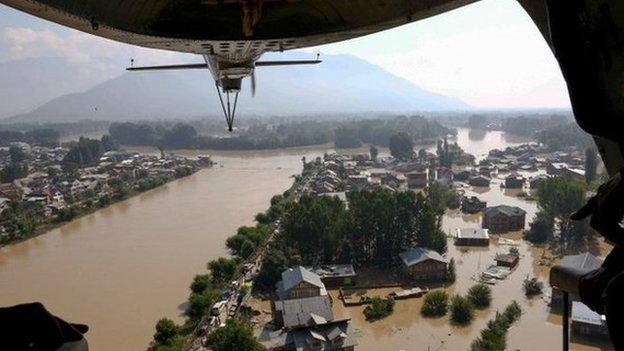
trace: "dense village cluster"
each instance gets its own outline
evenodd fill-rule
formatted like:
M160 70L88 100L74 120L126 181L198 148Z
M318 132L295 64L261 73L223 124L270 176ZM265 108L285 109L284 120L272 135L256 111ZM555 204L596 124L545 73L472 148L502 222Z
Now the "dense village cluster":
M492 178L501 179L495 183L506 189L520 189L518 196L526 196L526 192L536 191L543 180L559 176L583 183L594 181L585 177L586 155L574 149L553 152L542 146L531 144L525 144L503 150L493 150L477 164L452 167L440 166L438 155L428 152L420 152L418 157L407 161L367 154L346 155L328 154L310 161L302 160L309 173L299 190L301 196L336 197L349 206L350 192L366 190L383 189L392 192L412 191L425 194L433 187L444 187L446 194L445 206L457 208L466 214L482 213L480 228L457 228L448 234L456 246L467 247L489 246L493 239L490 235L525 231L527 211L519 207L504 205L489 206L477 196L463 196L467 188L491 187ZM389 307L390 314L395 300L422 296L430 291L426 286L454 281L454 260L439 250L430 247L416 246L397 254L395 270L403 288L384 297L351 294L359 279L358 264L353 262L323 263L306 268L299 266L291 267L284 271L273 295L271 324L273 328L264 344L274 350L312 350L320 348L331 350L353 350L357 344L349 319L335 318L330 305L336 303L326 291L326 286L339 290L340 302L347 306L368 304L366 311L377 308L378 303ZM478 274L477 285L470 290L487 289L485 285L495 285L512 274L520 259L517 242L498 235L497 247L507 247L507 251L496 253L493 262ZM574 331L583 334L596 333L604 335L607 329L599 316L593 314L579 302L575 302L572 321ZM450 305L452 320L461 311L464 297L454 296ZM567 255L563 262L578 265L581 259ZM526 277L525 287L535 283L541 293L541 282ZM476 351L486 341L479 339L472 344ZM534 292L526 290L527 297Z
M56 147L35 146L24 142L16 142L0 149L0 169L7 170L17 164L25 171L9 182L0 183L0 243L10 242L27 238L52 225L72 219L81 214L125 198L135 193L153 188L174 179L191 174L201 167L211 165L210 156L201 156L194 159L172 155L153 156L118 150L107 151L92 165L81 167L66 161L70 148L60 146Z

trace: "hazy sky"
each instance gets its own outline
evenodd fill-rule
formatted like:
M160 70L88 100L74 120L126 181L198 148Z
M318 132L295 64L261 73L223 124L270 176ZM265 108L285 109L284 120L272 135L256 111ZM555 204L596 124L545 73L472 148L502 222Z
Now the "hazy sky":
M431 91L459 98L472 105L479 108L516 107L569 107L569 101L564 82L554 57L529 17L514 0L486 0L460 9L415 23L354 40L307 49L324 53L348 53L374 63ZM120 73L120 66L132 57L142 64L189 61L193 59L180 54L132 47L71 30L0 5L0 62L31 57L64 56L75 62L89 65L105 78Z

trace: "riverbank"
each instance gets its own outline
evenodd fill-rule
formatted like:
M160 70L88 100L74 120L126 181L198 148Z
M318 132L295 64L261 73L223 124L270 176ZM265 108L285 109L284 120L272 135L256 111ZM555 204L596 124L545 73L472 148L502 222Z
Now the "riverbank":
M23 163L29 169L29 173L9 183L2 184L0 196L2 200L0 211L0 247L17 243L46 233L73 220L95 212L111 205L194 173L204 167L212 167L212 162L209 157L201 157L193 159L171 155L163 157L145 155L122 151L112 151L104 154L98 163L92 166L79 168L75 165L62 162L53 164L44 157L51 152L47 148L31 147L30 154L25 154ZM65 159L65 149L59 148L53 150L58 159Z
M206 262L216 258L229 256L224 242L242 225L253 225L253 218L259 212L266 210L272 196L288 189L292 183L292 176L301 171L301 157L322 154L327 150L320 149L304 153L280 151L256 157L248 153L244 157L215 155L211 158L220 166L200 170L194 174L120 202L70 222L43 235L0 249L0 279L2 286L0 305L7 306L23 302L40 301L52 312L70 321L88 324L91 329L87 335L91 348L104 351L144 350L152 339L155 322L163 316L182 324L189 292L188 286L194 275L206 272Z

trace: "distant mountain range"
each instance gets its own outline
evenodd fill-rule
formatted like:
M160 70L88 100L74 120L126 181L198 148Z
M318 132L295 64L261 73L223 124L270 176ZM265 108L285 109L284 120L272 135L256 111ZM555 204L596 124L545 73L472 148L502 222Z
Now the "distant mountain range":
M206 70L143 72L126 73L98 84L92 78L82 79L79 72L72 70L72 64L62 59L39 59L0 64L0 100L6 105L0 109L0 117L12 111L11 122L67 122L88 119L113 120L140 120L196 117L201 116L221 116L221 109L210 72ZM257 96L251 98L249 80L245 79L236 115L271 116L313 115L335 113L345 114L369 112L401 112L465 110L471 107L460 100L429 92L406 80L392 74L373 64L350 55L325 55L321 64L312 66L262 67L257 69ZM289 52L267 56L271 59L310 59L311 53Z

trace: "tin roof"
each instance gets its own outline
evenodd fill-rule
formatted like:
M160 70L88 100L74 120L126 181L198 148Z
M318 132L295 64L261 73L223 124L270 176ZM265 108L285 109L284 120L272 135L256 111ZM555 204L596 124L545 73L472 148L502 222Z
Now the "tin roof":
M399 256L403 262L407 266L411 266L422 262L428 260L433 260L446 263L448 261L437 252L433 250L421 247L416 247L399 254Z

